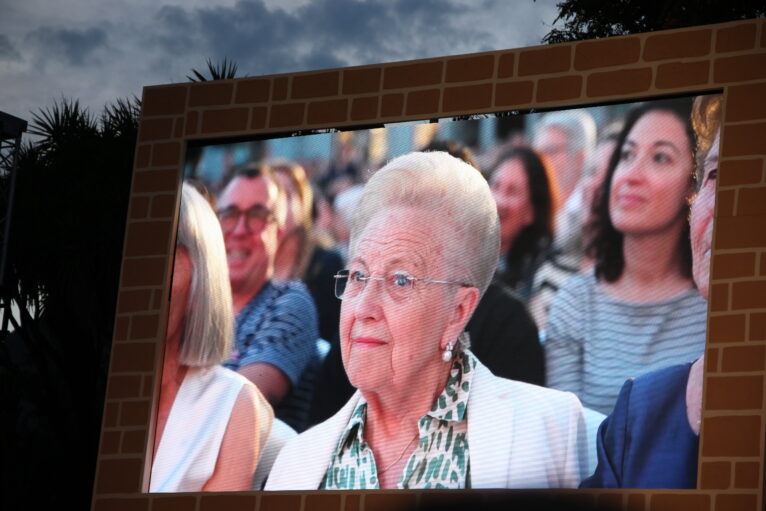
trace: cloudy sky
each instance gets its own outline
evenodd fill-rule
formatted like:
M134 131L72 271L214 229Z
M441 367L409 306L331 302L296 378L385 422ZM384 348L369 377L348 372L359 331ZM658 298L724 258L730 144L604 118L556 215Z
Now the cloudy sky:
M50 105L61 96L78 100L96 113L113 98L140 95L143 86L184 81L191 68L204 69L206 58L219 59L228 57L238 62L240 75L258 75L442 56L539 44L557 16L556 0L106 0L0 0L0 110L30 120L30 111Z

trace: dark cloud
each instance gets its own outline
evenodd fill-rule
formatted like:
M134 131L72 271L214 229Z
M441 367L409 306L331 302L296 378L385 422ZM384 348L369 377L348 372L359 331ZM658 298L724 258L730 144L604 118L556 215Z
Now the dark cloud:
M27 34L26 40L39 48L46 59L52 57L62 57L66 63L75 66L83 66L91 63L98 50L107 48L107 33L103 28L93 27L81 30L77 29L59 28L47 26L36 29Z
M7 36L0 34L0 61L11 61L20 60L21 56L19 52L11 42Z

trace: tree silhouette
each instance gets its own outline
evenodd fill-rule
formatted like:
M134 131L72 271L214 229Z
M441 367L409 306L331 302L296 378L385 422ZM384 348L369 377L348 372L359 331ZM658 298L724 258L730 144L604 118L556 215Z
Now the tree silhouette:
M563 0L556 5L560 11L554 23L564 21L564 29L553 28L541 41L545 43L556 43L623 35L753 18L766 16L766 5L760 0L728 0L724 2L717 0L668 0L652 2L644 0Z
M238 65L233 61L227 59L225 56L222 61L217 63L213 63L212 59L208 58L206 62L207 69L210 75L209 79L202 74L202 73L195 69L191 69L192 76L187 75L188 79L193 82L200 82L222 80L232 79L237 77Z

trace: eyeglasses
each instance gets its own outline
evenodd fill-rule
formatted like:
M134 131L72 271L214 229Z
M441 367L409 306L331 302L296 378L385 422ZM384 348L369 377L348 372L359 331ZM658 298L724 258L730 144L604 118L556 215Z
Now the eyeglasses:
M389 297L396 301L406 301L411 295L416 282L431 284L443 284L458 285L462 287L474 287L470 284L458 282L414 277L403 271L396 271L383 276L376 277L368 275L361 271L355 270L342 270L335 275L335 296L340 299L354 298L359 295L370 280L382 282Z
M239 222L240 216L245 215L245 224L248 230L254 233L257 233L263 230L267 224L273 221L275 217L273 212L264 206L256 205L244 211L234 206L228 207L217 212L218 217L223 231L227 233L233 231Z

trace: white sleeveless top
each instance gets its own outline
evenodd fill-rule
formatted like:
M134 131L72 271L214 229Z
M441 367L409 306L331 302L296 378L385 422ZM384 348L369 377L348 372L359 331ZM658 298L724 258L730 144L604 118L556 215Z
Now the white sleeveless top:
M150 482L150 492L191 492L200 491L213 474L224 434L237 398L243 386L251 383L243 376L220 365L208 368L189 368L174 401L153 463Z

